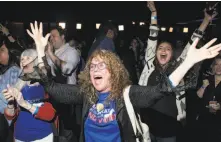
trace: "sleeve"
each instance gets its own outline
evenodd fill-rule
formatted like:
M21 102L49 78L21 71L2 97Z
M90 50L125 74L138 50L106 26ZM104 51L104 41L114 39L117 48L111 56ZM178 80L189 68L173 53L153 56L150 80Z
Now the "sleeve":
M163 97L167 91L167 89L169 93L169 89L164 85L150 86L144 86L132 85L130 89L129 94L130 99L133 106L139 108L146 108L150 106L156 102L154 101L156 101Z
M202 32L198 32L198 30L195 30L195 31L191 37L190 41L188 42L180 56L177 58L177 61L184 60L186 58L187 52L189 49L189 48L195 39L197 38L201 39L203 37L203 33Z
M145 60L148 64L150 61L153 61L156 53L157 40L158 36L159 28L155 25L150 25L150 34L147 42L147 46L145 54Z
M65 56L67 57L63 60L67 63L63 66L62 67L62 73L65 75L70 75L72 72L77 66L80 60L79 54L78 54L77 50L73 49L69 49L71 50L68 50L68 53L67 51Z
M55 83L52 79L47 76L47 70L43 67L41 68L36 68L36 70L41 78L39 82L40 82L50 97L54 99L58 102L68 104L82 104L83 102L83 96L81 92L80 94L80 88L76 85L65 84Z
M48 103L50 102L45 102L39 109L36 115L35 114L35 118L41 119L42 120L49 121L53 120L56 114L56 110L53 108L52 104Z

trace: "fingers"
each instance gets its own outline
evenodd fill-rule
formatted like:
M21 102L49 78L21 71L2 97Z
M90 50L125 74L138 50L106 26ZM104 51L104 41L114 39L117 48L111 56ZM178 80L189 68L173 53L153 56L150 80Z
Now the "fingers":
M34 38L33 34L27 29L28 30L26 30L28 34L30 37Z
M196 38L193 43L192 42L191 48L196 48L197 45L199 41L199 38Z
M2 93L4 93L8 92L8 89L4 89L3 91L2 89Z
M36 34L35 29L33 23L30 23L31 30L34 36Z
M207 56L207 59L213 58L217 56L219 53L220 52L215 52L217 53L214 53L210 55Z
M34 27L36 32L37 32L39 28L38 29L37 21L35 21L34 25L35 23L35 27Z
M39 31L40 35L42 35L43 31L42 22L40 22Z
M49 36L50 38L50 33L48 33L45 37L48 42Z
M202 49L205 48L206 49L210 47L217 39L218 38L215 38L211 40L206 44L202 47Z

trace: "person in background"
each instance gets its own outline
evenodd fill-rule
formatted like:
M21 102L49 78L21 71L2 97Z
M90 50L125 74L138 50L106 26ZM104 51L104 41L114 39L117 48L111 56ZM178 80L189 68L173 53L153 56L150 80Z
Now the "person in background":
M14 43L8 41L7 37L3 36L1 36L0 39L0 85L0 124L1 122L0 129L0 141L7 141L6 138L9 141L12 141L12 130L11 121L6 121L6 120L4 116L4 110L7 106L7 100L3 97L2 90L7 87L7 84L12 85L14 85L17 81L20 72L19 63L19 59L21 54L23 50L24 49L17 44L16 43L13 39ZM4 27L1 27L1 30L5 31ZM9 128L10 125L10 130Z
M158 44L157 38L159 29L157 25L157 10L153 2L148 2L148 5L147 5L151 12L150 36L147 42L147 47L145 55L145 59L146 63L142 73L139 81L139 85L145 86L147 85L154 86L159 83L164 75L169 75L176 67L178 65L185 59L187 52L192 42L197 38L202 38L203 34L211 19L218 14L210 15L205 12L204 19L200 26L193 34L190 41L187 44L183 50L182 54L178 58L174 59L173 46L171 43L166 41L162 41ZM177 91L175 96L172 95L166 96L155 102L150 108L141 110L141 116L144 122L149 125L151 136L152 142L165 142L169 141L172 142L176 142L178 134L178 132L182 131L182 123L186 118L186 99L185 97L180 100L179 96L183 95L186 92L181 92ZM197 65L186 76L183 83L189 85L189 88L195 88L197 84L197 79L199 71L199 65ZM185 79L188 77L194 79L188 82Z
M50 38L50 42L47 47L46 54L47 61L48 63L51 68L52 75L55 82L66 84L77 84L77 74L78 66L80 61L80 57L78 51L74 48L71 47L68 42L66 44L65 35L66 35L65 30L58 26L53 28L52 27L50 34L51 34ZM69 120L73 117L74 106L67 105L61 104L57 104L55 101L55 104L54 104L59 115L60 123L60 128L59 126L61 137L62 137L68 141L75 141L72 139L76 139L76 137L72 130L75 124L71 121Z
M99 32L92 45L88 53L88 59L92 53L97 49L101 49L108 50L114 52L116 52L115 44L114 41L117 37L118 31L117 33L117 29L111 22L107 22L107 23L102 24L99 29Z
M30 81L30 78L38 78L37 74L34 69L35 66L37 66L37 53L35 49L26 49L21 55L21 60L20 64L22 71L20 78L17 83L13 87L7 86L7 88L2 91L4 97L8 102L7 106L4 111L5 115L8 120L16 120L15 126L14 133L15 142L28 142L32 141L43 142L53 142L53 133L52 129L51 122L55 117L56 112L52 105L48 102L46 102L47 97L45 93L44 88L37 82Z
M221 100L221 93L220 95L221 89L221 57L219 56L217 57L216 57L212 64L213 75L210 75L204 78L200 83L200 87L197 92L198 97L201 99L201 103L200 110L201 110L198 117L199 127L200 125L199 130L201 134L199 138L201 142L220 142L221 140L220 131L221 133L221 106L220 108Z

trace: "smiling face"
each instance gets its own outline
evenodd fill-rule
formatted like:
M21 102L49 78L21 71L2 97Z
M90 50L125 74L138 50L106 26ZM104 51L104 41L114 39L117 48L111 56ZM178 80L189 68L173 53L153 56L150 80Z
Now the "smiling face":
M103 60L104 59L102 59L98 56L99 57L94 57L91 62L90 67L90 78L93 85L97 91L101 93L110 92L111 88L111 84L110 81L111 75L107 67L107 66Z
M172 56L172 48L170 44L165 42L164 42L160 44L156 52L157 59L160 65L162 65L162 66L167 64L170 60Z
M34 70L33 65L34 67L34 63L32 61L35 59L33 57L25 56L21 56L20 66L22 70L23 68L23 72L26 74L27 73L32 73Z

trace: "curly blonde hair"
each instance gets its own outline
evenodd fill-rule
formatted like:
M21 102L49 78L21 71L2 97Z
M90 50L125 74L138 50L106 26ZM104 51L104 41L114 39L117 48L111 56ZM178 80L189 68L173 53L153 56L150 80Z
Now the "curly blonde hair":
M105 50L101 50L99 49L95 51L94 51L92 55L89 58L86 64L84 71L82 71L79 75L79 83L81 91L86 95L86 99L88 99L91 103L95 103L97 100L97 92L92 83L90 79L90 66L93 58L95 58L100 57L104 62L107 66L107 68L109 71L111 75L110 79L111 88L110 95L108 99L108 100L112 100L117 99L121 97L124 89L125 87L131 84L131 82L129 79L129 75L125 67L122 63L119 57L118 57L113 53L109 51Z

